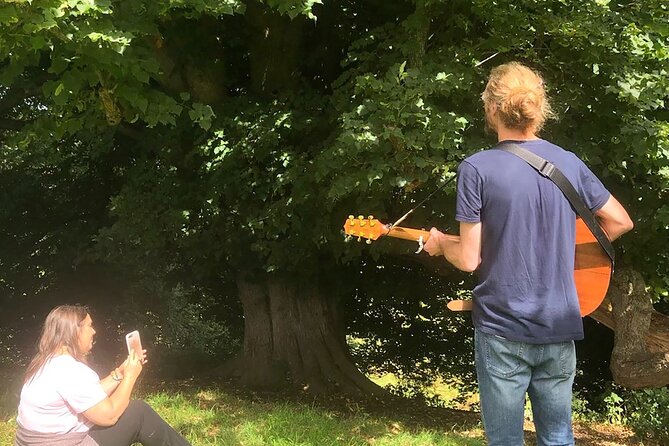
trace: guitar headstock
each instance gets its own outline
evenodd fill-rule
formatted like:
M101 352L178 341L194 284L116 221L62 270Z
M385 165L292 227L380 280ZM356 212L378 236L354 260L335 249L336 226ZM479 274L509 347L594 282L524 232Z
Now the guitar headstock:
M353 237L357 237L359 242L363 238L367 239L367 243L371 243L372 240L376 240L380 237L388 233L388 228L378 220L371 216L366 218L360 214L357 218L350 214L344 225L344 231L347 236Z

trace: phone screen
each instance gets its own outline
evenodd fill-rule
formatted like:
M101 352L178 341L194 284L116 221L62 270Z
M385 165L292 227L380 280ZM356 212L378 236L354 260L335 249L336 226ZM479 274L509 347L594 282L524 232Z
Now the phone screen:
M131 332L126 335L126 342L129 355L134 350L138 358L143 359L143 350L139 333L136 329L135 331Z

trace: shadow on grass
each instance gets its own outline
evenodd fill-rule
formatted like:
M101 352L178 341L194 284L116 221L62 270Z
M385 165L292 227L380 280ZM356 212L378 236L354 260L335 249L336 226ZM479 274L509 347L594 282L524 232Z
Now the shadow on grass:
M210 432L201 437L197 444L206 444L213 439L213 444L230 445L242 444L252 446L295 444L324 446L384 444L431 445L451 445L456 434L442 423L435 429L429 429L415 424L410 425L400 418L380 416L375 414L356 411L346 413L300 403L284 402L251 402L244 400L234 403L228 394L218 393L219 397L207 398L207 403L217 415L203 424ZM464 439L456 444L481 445L480 441L473 439ZM192 424L185 429L202 432L203 425ZM200 395L189 394L186 399L191 401L202 397L202 391ZM242 408L240 412L227 412L226 406L232 408ZM183 424L178 427L182 432L186 432ZM189 435L193 440L198 437Z
M18 406L19 398L22 385L22 381L23 375L20 369L12 368L4 368L0 367L0 383L2 383L2 387L0 387L0 419L6 419L10 416L14 415Z
M465 432L480 426L478 413L433 407L400 398L354 400L338 397L322 399L292 394L261 394L242 391L233 386L222 384L182 382L148 386L143 389L151 403L160 413L169 418L175 427L199 444L209 444L262 446L276 444L327 445L409 444L414 445L482 445L480 431L469 434ZM198 411L193 413L189 407L196 406Z
M474 412L427 406L419 401L396 398L354 400L339 396L317 399L305 394L260 394L242 390L229 383L206 381L153 382L143 381L138 388L137 397L146 399L172 426L191 440L193 446L260 446L293 444L327 446L367 446L371 444L382 446L410 445L415 446L480 446L484 444L478 413ZM16 425L15 418L21 384L21 371L0 370L0 444L11 444ZM575 431L578 445L589 446L608 444L612 446L649 444L636 439L630 430L623 427L575 422ZM528 446L536 445L536 437L531 426L526 425L526 441Z
M478 413L431 407L412 401L399 398L356 400L338 397L316 400L306 395L284 394L260 394L243 391L229 384L223 383L182 382L150 383L144 381L136 393L138 398L143 398L177 430L197 446L230 445L260 446L293 444L326 446L407 445L424 445L447 446L456 444L478 446L483 444L478 433L468 436L462 432L477 427L479 423ZM12 439L15 426L16 410L21 383L21 374L0 375L8 386L2 389L0 404L0 445Z

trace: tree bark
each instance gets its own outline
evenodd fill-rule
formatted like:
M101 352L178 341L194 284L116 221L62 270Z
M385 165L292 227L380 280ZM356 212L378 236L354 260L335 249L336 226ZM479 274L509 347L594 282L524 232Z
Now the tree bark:
M353 395L387 395L386 391L368 379L354 364L348 353L344 335L340 331L333 302L320 288L317 283L300 283L268 275L256 279L240 274L237 278L239 294L242 303L245 320L244 345L238 372L242 382L251 388L275 390L287 385L315 394L343 393Z
M273 360L273 348L272 344L273 340L271 318L266 292L262 286L244 279L241 275L237 281L239 297L242 303L245 321L242 360L239 364L243 366L242 383L256 387L264 387L273 388L279 386L285 375L280 364Z
M281 15L257 1L249 1L247 5L245 16L249 31L248 39L251 82L251 90L256 94L273 97L289 97L300 82L299 63L301 55L303 33L305 22L304 17L297 17L293 19Z
M611 360L611 369L615 383L630 388L662 387L669 384L669 335L667 317L654 311L651 300L646 291L645 282L638 272L631 270L623 270L617 272L613 279L613 284L607 296L611 303L611 308L614 318L615 340Z
M417 0L414 14L408 19L408 24L411 28L411 34L413 38L413 42L411 42L414 47L414 51L409 55L410 59L411 68L418 68L422 67L424 58L426 52L430 28L431 18L426 0Z

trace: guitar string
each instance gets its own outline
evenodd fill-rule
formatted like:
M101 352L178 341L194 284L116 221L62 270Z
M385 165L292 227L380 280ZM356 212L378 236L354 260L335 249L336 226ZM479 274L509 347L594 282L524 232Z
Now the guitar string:
M403 221L412 213L421 206L436 193L442 189L457 177L457 175L454 175L443 184L436 189L414 207L389 226L388 229L390 230Z

